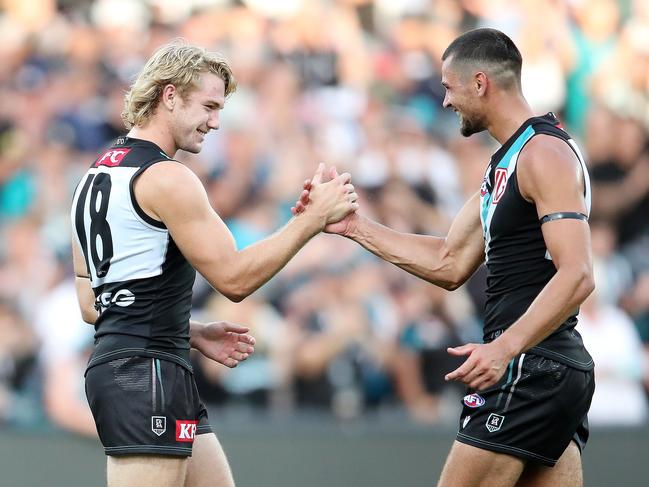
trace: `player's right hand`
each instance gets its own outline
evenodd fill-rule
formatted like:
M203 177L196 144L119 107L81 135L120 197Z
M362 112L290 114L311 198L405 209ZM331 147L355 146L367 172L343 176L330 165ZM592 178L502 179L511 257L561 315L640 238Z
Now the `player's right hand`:
M304 213L313 212L324 217L326 225L339 222L349 214L355 212L359 207L357 202L358 196L355 191L354 187L351 183L351 176L348 172L337 176L334 167L329 174L331 175L336 174L329 182L323 182L325 169L325 165L321 163L310 183L310 188L307 195L302 194L298 203L304 200L307 204L301 203L305 206Z
M295 206L291 207L291 213L295 216L305 211L307 205L309 201L309 194L312 187L311 179L306 179L303 185L303 190L300 196L295 205Z

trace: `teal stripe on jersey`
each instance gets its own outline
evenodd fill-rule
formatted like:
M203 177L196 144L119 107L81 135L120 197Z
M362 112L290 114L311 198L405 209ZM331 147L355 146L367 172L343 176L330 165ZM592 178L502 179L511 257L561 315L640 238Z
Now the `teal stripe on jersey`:
M530 125L521 134L509 149L498 164L497 167L504 168L508 167L513 155L520 151L525 143L534 135L535 131L532 125Z
M517 159L518 154L524 145L536 132L531 124L521 133L495 167L508 169L508 178L513 171L514 167L510 167L512 160ZM489 230L491 219L495 210L497 205L492 205L492 195L491 192L482 199L481 218L485 240L486 249L485 254L487 254L490 240L490 234Z

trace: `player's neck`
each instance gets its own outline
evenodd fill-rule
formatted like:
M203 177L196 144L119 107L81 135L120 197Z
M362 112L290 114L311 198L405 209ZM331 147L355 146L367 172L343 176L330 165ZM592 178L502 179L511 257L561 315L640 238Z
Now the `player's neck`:
M511 96L496 105L502 108L498 110L492 110L488 127L489 134L493 137L502 145L516 132L525 121L534 116L534 113L525 99L521 96Z
M164 125L158 124L151 120L146 126L135 126L128 132L127 136L152 142L162 149L166 155L172 158L174 157L177 150L173 138L167 129L165 130Z

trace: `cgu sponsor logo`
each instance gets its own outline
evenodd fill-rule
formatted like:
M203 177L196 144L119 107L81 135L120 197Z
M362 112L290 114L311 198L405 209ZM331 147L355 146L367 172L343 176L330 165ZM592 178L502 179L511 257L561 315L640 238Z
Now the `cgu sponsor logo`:
M107 308L112 304L122 307L126 307L131 305L135 301L135 297L133 293L127 289L122 289L113 294L114 293L109 292L101 293L96 299L96 304L103 309Z
M477 408L483 406L485 403L485 399L483 398L479 395L475 393L474 394L466 395L463 399L464 404L468 407L473 408Z
M198 421L184 420L176 420L176 442L193 442L195 437L197 426Z

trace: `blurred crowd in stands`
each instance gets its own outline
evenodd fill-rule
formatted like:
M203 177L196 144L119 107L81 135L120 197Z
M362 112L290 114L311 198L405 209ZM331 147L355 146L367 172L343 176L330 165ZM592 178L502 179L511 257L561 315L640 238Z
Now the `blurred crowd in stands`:
M536 113L555 112L580 145L588 161L593 191L591 223L597 290L582 307L579 329L596 362L597 389L591 412L591 423L617 425L646 423L649 372L649 2L640 0L157 0L5 0L0 8L0 345L0 423L22 427L58 427L93 436L94 429L84 397L83 375L94 329L81 321L75 298L70 251L69 208L74 187L99 150L125 131L120 118L124 92L153 49L177 36L223 53L231 64L240 87L226 102L219 131L209 136L200 155L178 154L203 180L212 203L243 247L268 235L291 218L290 208L319 160L351 172L360 197L360 211L400 231L444 235L463 202L479 188L485 166L498 146L485 134L462 139L455 114L441 108L440 57L450 40L467 29L486 26L501 29L512 37L523 52L523 90ZM280 274L251 297L236 305L217 293L200 277L196 280L193 318L206 321L227 320L250 326L258 344L254 356L232 371L195 356L195 371L203 399L211 405L255 408L262 413L294 414L314 409L347 421L397 408L414 421L431 424L456 420L462 388L444 382L442 375L458 366L445 347L481 339L484 268L455 293L441 290L385 263L340 236L320 235L310 242Z

